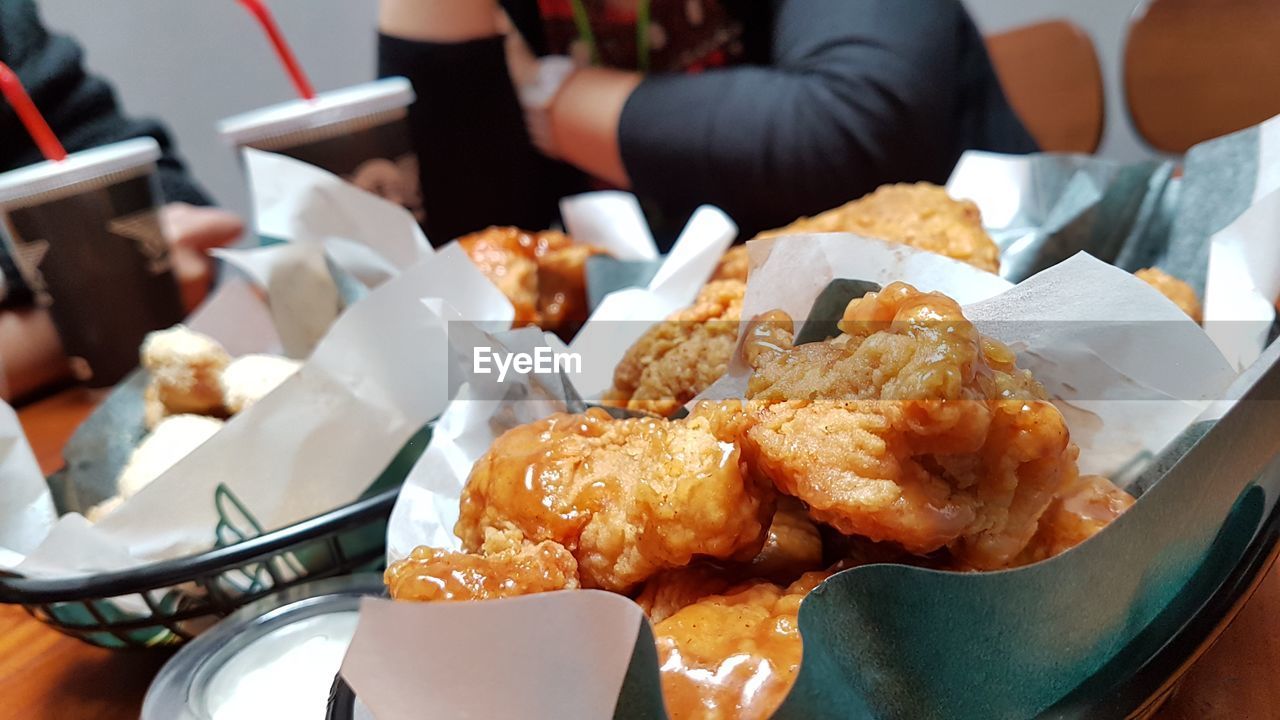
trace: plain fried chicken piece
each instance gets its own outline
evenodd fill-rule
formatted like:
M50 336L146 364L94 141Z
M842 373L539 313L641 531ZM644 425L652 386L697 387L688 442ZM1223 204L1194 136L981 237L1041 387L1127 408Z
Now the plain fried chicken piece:
M956 259L992 273L999 270L999 248L983 228L979 208L972 201L952 199L942 187L923 183L886 185L859 199L812 217L802 218L785 227L761 233L758 238L810 233L846 232L903 244Z
M1177 306L1197 323L1202 322L1202 306L1199 298L1193 289L1185 282L1157 268L1146 268L1133 273L1136 277L1154 288Z
M512 429L500 437L475 465L462 494L456 532L468 551L479 548L487 529L517 529L532 542L550 540L562 544L576 557L583 586L625 592L661 570L682 567L699 558L750 560L762 546L775 501L773 487L742 468L737 441L746 418L739 402L701 403L688 418L672 421L654 418L616 420L597 407L582 414L559 414Z
M737 340L745 284L738 280L711 282L703 288L692 306L679 311L649 329L626 353L615 369L613 386L603 399L603 404L662 415L670 415L711 385L725 372Z
M799 607L805 596L832 574L828 571L809 572L787 588L764 581L749 582L722 595L707 596L657 623L654 628L666 708L672 720L751 720L770 717L787 695L799 670L803 647L798 625Z
M749 253L746 245L736 245L725 252L711 276L710 281L727 280L735 280L745 283L748 278L750 263Z
M742 440L746 463L771 479L780 490L807 503L813 518L847 534L896 543L913 553L926 554L947 546L958 559L978 569L1002 568L1015 559L1036 532L1038 521L1062 483L1075 479L1077 449L1070 443L1066 423L1028 372L1017 370L1011 350L978 334L952 299L898 282L849 304L840 326L843 336L782 351L776 344L786 331L768 332L768 322L756 327L746 350L757 369L749 385L751 423Z
M235 359L225 368L220 377L220 386L223 394L225 407L230 414L237 414L247 409L270 393L299 370L303 364L299 361L284 357L261 354L248 354Z
M1099 532L1136 503L1134 497L1102 476L1091 475L1078 477L1060 487L1055 499L1041 518L1038 531L1020 557L1017 564L1027 564L1058 555L1083 542Z
M490 529L485 534L485 539L479 553L473 554L449 551L423 546L416 548L408 557L391 564L383 575L392 599L416 601L461 601L490 599L578 588L577 563L565 548L554 542L527 543L517 531L502 532Z
M220 414L223 409L223 397L219 379L222 372L231 361L229 354L217 341L206 335L193 331L181 324L165 330L148 333L140 349L140 363L150 374L155 397L163 406L164 412L158 414ZM157 411L151 411L148 418L158 421Z

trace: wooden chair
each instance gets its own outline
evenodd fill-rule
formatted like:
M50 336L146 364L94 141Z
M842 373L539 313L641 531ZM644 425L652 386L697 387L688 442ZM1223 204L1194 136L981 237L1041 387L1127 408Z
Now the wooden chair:
M1100 64L1092 41L1080 27L1066 20L1053 20L1023 27L987 37L988 52L1011 105L1044 151L1092 153L1099 147L1104 126L1104 89Z
M1125 94L1130 115L1138 134L1156 149L1179 154L1198 142L1248 127L1280 113L1280 3L1275 0L1155 0L1136 10L1128 34L1124 55Z

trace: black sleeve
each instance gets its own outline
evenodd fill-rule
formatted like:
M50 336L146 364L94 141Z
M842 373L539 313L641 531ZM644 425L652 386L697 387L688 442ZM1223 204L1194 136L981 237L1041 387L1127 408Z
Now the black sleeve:
M0 0L0 56L20 77L32 98L68 151L76 151L134 137L151 136L160 143L163 155L159 163L159 177L165 200L208 204L207 196L186 173L165 130L156 122L131 119L123 115L109 85L101 79L85 72L81 48L70 38L49 33L43 26L32 0ZM0 109L0 137L7 138L0 146L0 169L10 169L40 161L40 156L11 109L4 104Z
M622 156L635 191L683 214L699 202L713 202L729 212L748 234L838 205L888 182L923 180L943 183L963 149L989 144L968 128L969 104L999 100L979 113L1008 115L1018 135L1006 150L1028 150L1027 137L1004 102L980 39L960 4L954 0L774 0L769 66L742 66L691 75L653 75L640 84L625 106L619 131Z
M502 38L496 37L460 43L435 43L407 40L383 35L379 37L378 76L403 76L409 79L418 97L409 112L410 129L419 158L427 234L436 245L490 225L514 225L535 230L547 228L557 218L557 198L584 189L581 173L541 156L529 141L520 107L507 70Z

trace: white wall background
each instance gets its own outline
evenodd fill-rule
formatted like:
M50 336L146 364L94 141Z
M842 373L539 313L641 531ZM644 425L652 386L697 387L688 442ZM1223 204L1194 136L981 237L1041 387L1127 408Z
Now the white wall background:
M48 26L74 36L85 46L89 68L113 81L129 114L159 117L171 128L193 172L221 204L243 213L246 209L245 188L231 152L215 135L215 123L223 117L291 98L293 91L264 38L246 12L232 0L38 0ZM1132 132L1123 106L1120 63L1124 30L1138 0L965 0L984 34L1045 19L1061 17L1073 20L1091 35L1101 55L1107 89L1107 125L1100 154L1126 161L1152 154ZM270 6L318 91L372 79L375 67L375 0L270 0Z
M247 210L246 189L232 152L216 135L215 124L224 117L296 97L264 36L248 13L233 0L37 0L48 27L75 36L85 49L88 67L113 82L128 114L161 118L177 138L179 149L195 175L220 204L242 213ZM331 89L372 79L375 72L375 0L268 0L269 6L317 90Z

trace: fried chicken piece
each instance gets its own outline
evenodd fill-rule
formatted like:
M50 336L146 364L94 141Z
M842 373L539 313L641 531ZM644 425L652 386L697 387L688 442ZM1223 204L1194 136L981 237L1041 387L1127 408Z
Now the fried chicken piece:
M461 601L491 599L578 588L577 564L572 555L562 546L553 542L528 543L519 532L488 529L479 553L462 553L421 546L415 549L408 557L391 564L384 573L384 580L393 599L415 601Z
M585 321L588 313L585 284L585 264L587 257L605 252L594 246L576 243L563 233L557 231L529 232L513 227L492 227L457 239L459 244L490 281L494 283L512 303L515 309L514 326L533 325L570 337Z
M513 326L518 327L536 324L540 319L538 313L538 289L537 266L532 250L535 241L532 235L516 228L504 227L492 227L460 238L456 241L481 271L511 302L515 310Z
M559 414L512 429L500 437L475 465L462 494L456 532L467 550L477 550L488 528L520 530L531 542L550 540L562 544L577 558L582 586L624 592L661 570L685 566L699 558L748 560L760 550L774 506L774 488L742 467L737 443L745 418L739 402L701 403L689 417L674 422L654 418L614 420L603 409L593 408L582 414Z
M155 389L154 397L162 403L167 414L222 414L223 400L219 377L231 360L229 354L217 341L204 334L193 331L182 325L177 325L166 330L149 333L140 348L140 364L149 371Z
M751 576L767 579L777 582L790 582L806 572L818 569L823 566L823 543L821 535L802 503L792 497L780 497L762 551L752 560L747 571Z
M279 356L260 354L250 354L235 358L220 375L220 383L227 411L232 414L240 413L270 393L300 369L302 365L299 361Z
M709 596L682 609L654 626L665 705L672 720L696 719L715 720L751 720L770 717L786 697L800 668L803 647L798 625L799 608L805 596L830 575L830 571L810 572L786 588L762 580L747 584L722 595Z
M743 457L750 466L769 477L780 490L807 503L812 517L846 534L895 543L916 554L927 554L946 547L961 561L981 570L1004 567L1014 560L1035 534L1038 520L1062 484L1075 479L1077 448L1071 444L1065 421L1029 373L1016 369L1011 350L979 334L952 299L898 282L849 304L840 326L844 335L782 351L775 342L789 333L757 328L747 350L757 368L748 385L750 424L742 439ZM767 337L770 341L759 346L754 337Z
M1061 554L1095 535L1126 511L1136 502L1135 498L1103 476L1090 475L1078 477L1064 485L1040 520L1038 531L1015 564L1028 564Z
M570 244L556 249L550 249L538 258L539 311L542 327L559 332L562 337L571 337L588 320L589 310L587 303L585 268L586 259L594 255L603 254L603 250L593 246L582 244ZM554 233L560 237L567 239L562 233ZM550 232L539 234L546 237Z
M1157 290L1177 306L1197 323L1202 322L1202 306L1196 293L1187 283L1157 268L1145 268L1134 273L1135 277L1145 282Z
M750 263L749 255L746 245L738 245L729 249L722 257L712 275L709 281L726 280L737 280L745 283L748 278Z
M613 386L603 398L603 404L662 415L670 415L711 385L725 372L737 339L745 285L738 280L711 282L703 288L692 306L678 311L652 327L629 348L615 370Z
M952 199L941 186L923 183L886 185L859 199L812 217L802 218L782 228L761 233L757 238L809 233L847 232L903 244L956 259L992 273L999 270L999 249L983 228L979 208L972 201Z
M634 599L653 623L659 623L683 609L707 597L722 594L743 582L738 571L714 564L703 562L659 573L645 581L640 592Z
M652 622L656 623L707 596L724 593L728 589L745 581L762 580L785 583L796 580L806 572L820 569L823 565L823 545L819 530L808 517L803 505L792 498L782 497L774 516L764 545L759 554L747 563L733 564L703 562L659 573L646 581L634 601L646 612Z

